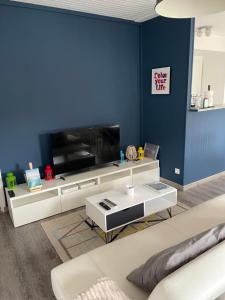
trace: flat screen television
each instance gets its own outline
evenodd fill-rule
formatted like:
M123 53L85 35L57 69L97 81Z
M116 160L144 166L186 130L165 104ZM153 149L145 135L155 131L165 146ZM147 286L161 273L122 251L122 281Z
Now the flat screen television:
M100 167L101 166L112 163L119 160L120 144L120 125L111 125L109 126L83 128L59 132L51 134L51 138L53 162L55 175L76 173Z

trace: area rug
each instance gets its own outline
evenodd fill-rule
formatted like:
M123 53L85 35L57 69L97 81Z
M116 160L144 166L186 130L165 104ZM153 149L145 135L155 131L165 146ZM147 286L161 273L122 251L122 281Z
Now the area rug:
M56 216L52 218L41 223L42 227L57 253L63 262L67 261L73 258L90 251L100 246L105 244L104 237L104 232L100 228L96 228L92 231L90 228L85 222L87 218L85 211L85 207L83 207L72 211L60 216ZM168 218L168 214L166 210L162 212L144 219L147 222L138 224L131 224L121 233L117 239L119 239L156 224L161 221L162 218ZM177 203L179 204L172 208L172 214L173 216L181 213L190 208L182 203ZM158 220L154 222L148 222L150 220ZM112 233L116 234L117 230Z

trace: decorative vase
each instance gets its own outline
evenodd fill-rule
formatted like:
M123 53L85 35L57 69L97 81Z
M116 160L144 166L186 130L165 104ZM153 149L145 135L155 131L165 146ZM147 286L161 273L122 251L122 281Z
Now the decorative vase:
M131 145L130 144L127 148L126 153L126 158L131 161L136 160L137 158L137 152L135 146Z

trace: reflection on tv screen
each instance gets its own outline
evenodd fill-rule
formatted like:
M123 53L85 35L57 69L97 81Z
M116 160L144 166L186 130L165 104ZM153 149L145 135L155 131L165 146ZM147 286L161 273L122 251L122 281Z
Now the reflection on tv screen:
M52 146L53 161L56 175L65 173L76 172L88 169L96 168L102 165L113 162L119 159L120 143L120 129L119 125L110 126L87 128L72 130L51 134Z

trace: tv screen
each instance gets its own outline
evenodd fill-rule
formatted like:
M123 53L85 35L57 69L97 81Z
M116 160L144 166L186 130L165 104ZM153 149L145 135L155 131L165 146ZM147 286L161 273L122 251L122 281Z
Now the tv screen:
M110 126L75 129L51 134L52 149L54 170L56 175L70 173L75 173L99 167L105 164L108 164L113 162L119 160L120 142L120 128L118 124Z

